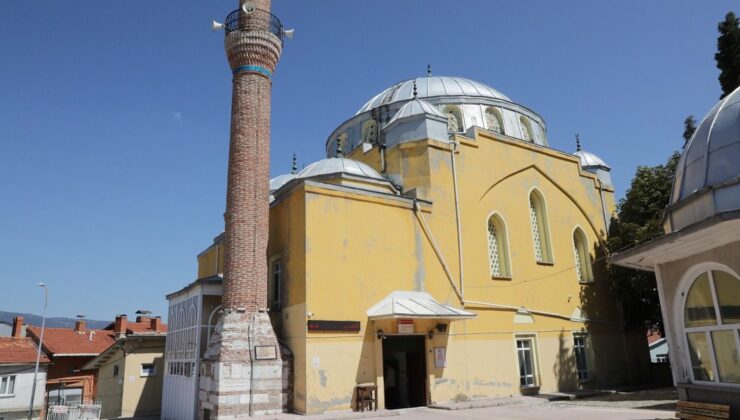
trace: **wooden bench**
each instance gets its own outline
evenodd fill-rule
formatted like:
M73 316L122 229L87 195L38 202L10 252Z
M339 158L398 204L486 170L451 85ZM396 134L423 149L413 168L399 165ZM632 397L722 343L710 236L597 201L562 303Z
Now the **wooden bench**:
M377 386L373 383L365 383L356 385L356 411L372 411L377 410Z
M676 417L680 419L700 420L730 419L730 409L729 405L706 403L690 401L678 401L676 404Z

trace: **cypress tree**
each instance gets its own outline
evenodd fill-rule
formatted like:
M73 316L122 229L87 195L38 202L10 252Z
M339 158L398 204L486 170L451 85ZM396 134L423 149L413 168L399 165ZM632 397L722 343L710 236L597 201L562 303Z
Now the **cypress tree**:
M723 92L720 98L723 98L730 93L740 85L740 21L733 12L728 12L724 20L718 24L718 30L720 34L717 41L717 52L715 56L717 67L720 71L719 80Z
M683 134L684 142L684 146L687 144L696 130L697 126L696 125L696 121L693 115L689 115L684 121L684 130Z

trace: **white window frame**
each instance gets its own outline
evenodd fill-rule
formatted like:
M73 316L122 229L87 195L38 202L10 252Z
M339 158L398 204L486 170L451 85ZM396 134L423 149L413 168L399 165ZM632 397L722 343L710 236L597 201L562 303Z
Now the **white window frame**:
M735 330L736 347L740 352L740 328L738 324L724 325L720 314L712 271L723 271L733 276L740 281L740 275L724 264L713 262L706 262L695 265L686 271L677 288L674 303L674 324L677 332L678 344L682 354L680 358L674 358L672 363L681 363L687 372L692 383L721 387L727 387L740 389L740 384L725 382L720 382L720 376L711 333L712 331ZM707 273L717 319L717 326L685 327L684 311L690 288L702 273ZM687 333L703 331L709 349L711 366L715 375L715 381L695 380L690 355Z
M150 363L141 363L140 370L140 377L153 377L157 376L157 373L156 364L152 362ZM149 372L145 369L144 365L151 365L151 372Z
M589 348L590 346L588 333L584 332L572 332L573 346L573 353L575 361L576 374L577 378L580 383L587 383L590 379L590 373ZM578 365L578 360L576 340L579 339L583 341L583 346L581 346L583 350L584 354L584 361L586 365L582 370Z
M488 215L485 226L486 236L487 260L489 264L489 273L493 279L513 279L513 270L510 258L510 249L508 237L508 226L505 220L498 211L494 211ZM488 247L489 234L488 230L489 223L495 218L497 218L502 226L504 232L497 232L499 265L504 267L499 276L494 275L490 268L490 264L491 256Z
M17 375L2 375L0 378L0 387L3 391L0 395L0 397L10 397L15 396L15 393L17 381ZM12 391L8 392L11 382L12 384Z
M522 114L518 114L518 118L517 119L520 129L521 140L535 144L536 144L531 124L529 117ZM529 134L530 138L528 140L524 138L524 128L526 128Z
M540 245L542 249L543 259L542 261L537 260L534 239L532 232L531 219L530 222L530 238L533 247L532 250L537 264L542 265L550 266L555 264L554 250L552 244L550 227L548 215L547 203L547 199L540 189L536 187L532 187L529 191L526 198L527 214L529 215L533 194L539 195L540 202L539 217L537 220L540 225ZM537 212L537 207L535 204L535 212Z
M539 388L541 382L539 376L537 337L536 333L526 333L522 334L514 334L514 361L513 366L515 367L516 377L519 378L519 385L520 389ZM531 376L533 381L533 385L521 385L521 381L522 377L520 372L519 357L519 350L518 341L529 341L530 345L529 351L532 353L530 358L532 365L531 367L532 371Z
M588 236L585 231L580 225L576 225L572 232L571 236L573 243L574 253L581 253L584 255L574 255L574 258L578 258L580 262L582 273L586 279L579 278L578 268L576 265L576 274L577 278L581 284L592 284L595 279L589 246L590 241L589 241ZM576 241L576 236L579 231L583 242L582 246L584 248L580 250Z
M493 106L485 106L483 110L483 114L484 122L486 126L485 128L492 133L499 135L507 135L505 127L503 113L499 107ZM487 114L489 109L494 112L491 112L498 121L501 129L501 133L496 132L490 127L488 123Z
M452 131L449 127L449 122L448 125L448 133L455 133L459 134L465 132L465 115L462 106L454 104L444 104L441 111L444 115L449 117L446 111L448 108L456 110L459 112L459 118L458 120L459 126L457 131Z

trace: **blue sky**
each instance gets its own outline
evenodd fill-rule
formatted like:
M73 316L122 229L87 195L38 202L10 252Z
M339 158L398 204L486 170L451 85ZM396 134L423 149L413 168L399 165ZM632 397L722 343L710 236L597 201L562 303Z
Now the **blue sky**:
M166 315L166 295L195 279L197 255L222 228L230 106L230 74L223 50L223 33L209 33L210 18L222 20L238 2L194 0L64 1L0 1L0 291L0 310L41 313L42 299L36 282L47 282L50 292L49 315L59 316L82 314L101 320L142 308ZM273 12L296 31L295 41L287 42L273 85L272 174L288 172L293 151L301 166L322 158L325 137L375 93L402 79L425 74L427 63L436 75L466 76L490 85L546 118L551 147L573 152L575 133L580 133L585 147L611 164L618 195L622 197L637 166L658 164L682 145L682 120L691 113L700 119L720 95L714 58L718 23L735 4L729 0L703 1L435 1L274 0Z

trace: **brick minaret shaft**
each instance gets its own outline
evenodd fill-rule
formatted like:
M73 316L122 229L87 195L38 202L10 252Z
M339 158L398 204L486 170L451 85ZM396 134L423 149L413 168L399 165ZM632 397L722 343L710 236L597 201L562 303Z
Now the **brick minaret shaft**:
M249 313L265 308L267 304L267 267L266 254L268 238L271 91L271 75L275 70L282 47L280 39L269 32L269 20L264 19L263 12L270 12L271 0L251 1L258 11L252 15L242 13L241 20L255 19L247 25L251 28L264 26L264 31L233 31L227 34L225 42L226 53L233 73L233 90L225 222L225 251L224 262L223 307L226 311L243 310Z
M267 312L267 265L266 256L268 237L271 81L282 49L283 28L279 20L270 14L271 0L240 1L240 8L227 17L225 49L233 75L233 89L225 222L225 244L222 313L205 351L199 377L199 400L198 419L234 420L249 415L274 414L289 410L290 406L292 365L289 350L281 348ZM247 2L249 14L241 8Z

